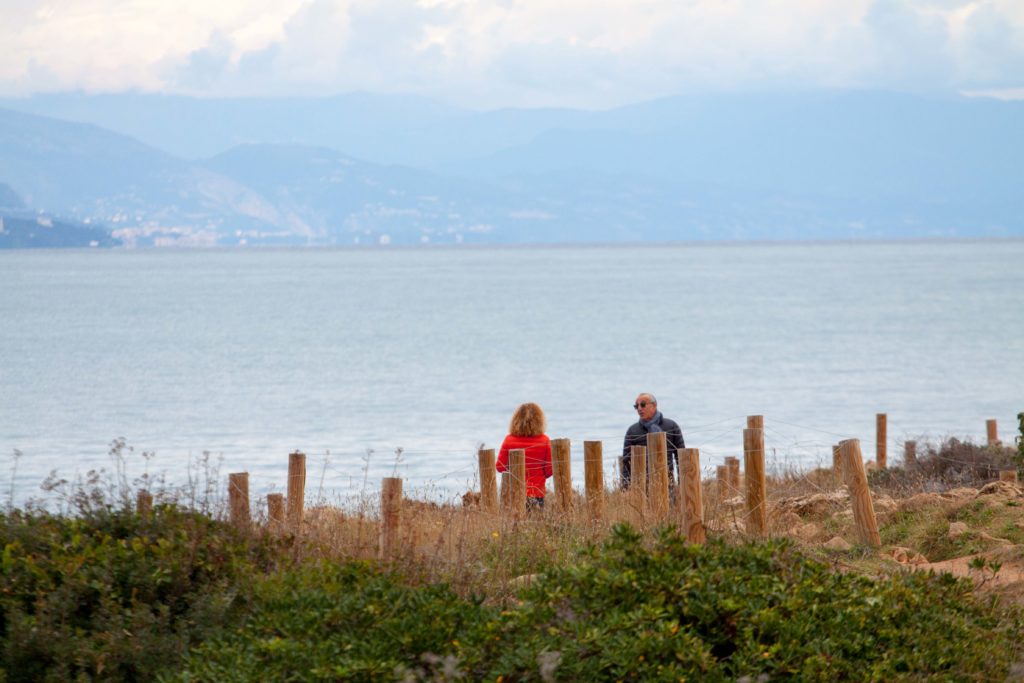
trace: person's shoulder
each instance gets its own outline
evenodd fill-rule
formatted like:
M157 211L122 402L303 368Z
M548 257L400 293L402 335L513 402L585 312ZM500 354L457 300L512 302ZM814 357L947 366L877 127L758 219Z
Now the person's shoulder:
M626 433L627 435L639 433L644 431L641 423L638 421L633 423L627 428Z

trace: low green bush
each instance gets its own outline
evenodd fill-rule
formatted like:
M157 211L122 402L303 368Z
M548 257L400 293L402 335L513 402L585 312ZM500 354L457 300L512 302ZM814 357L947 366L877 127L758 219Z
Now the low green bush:
M423 664L422 654L460 652L459 638L496 615L478 600L463 600L444 585L407 586L398 574L383 572L368 562L332 563L324 561L270 576L255 590L253 610L244 629L204 643L188 656L186 671L166 679L189 681L395 680L397 673Z
M236 623L231 613L243 605L253 574L268 570L278 555L268 543L242 536L231 527L199 514L164 505L145 518L128 511L99 508L84 516L66 517L37 511L0 513L0 681L139 680L152 677L158 671L176 666L189 647L222 627Z
M184 670L165 679L184 681L326 680L603 680L750 680L786 678L801 680L922 680L927 679L1002 680L1020 651L1015 638L1022 624L1019 614L973 598L968 581L911 572L879 580L833 571L783 542L731 546L717 542L702 546L688 545L669 529L650 542L625 527L618 527L606 543L586 549L575 561L552 570L520 594L521 602L504 608L464 599L443 586L409 587L399 574L382 572L367 564L316 565L272 576L255 589L252 612L244 628L206 642L188 655Z

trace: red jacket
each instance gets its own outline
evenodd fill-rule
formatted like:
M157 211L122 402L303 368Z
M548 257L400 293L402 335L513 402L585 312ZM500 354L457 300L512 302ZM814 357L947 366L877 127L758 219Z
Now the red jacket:
M545 498L545 482L547 478L552 476L551 451L549 437L545 435L533 436L520 436L508 435L503 441L496 464L497 472L505 472L508 468L509 450L520 449L525 449L526 489L526 497L539 498Z

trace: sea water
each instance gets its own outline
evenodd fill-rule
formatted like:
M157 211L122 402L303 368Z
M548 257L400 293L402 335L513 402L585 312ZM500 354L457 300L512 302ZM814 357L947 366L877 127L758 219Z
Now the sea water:
M42 495L39 484L52 470L67 479L114 464L109 452L117 438L130 476L162 474L169 482L184 482L204 460L221 473L249 471L253 496L285 489L288 452L307 453L307 496L329 499L378 490L381 476L401 476L407 490L429 497L453 497L476 484L477 448L499 446L516 405L531 400L545 408L550 436L571 438L574 478L582 481L582 441L602 440L607 481L614 481L625 428L637 418L631 406L638 392L654 393L664 414L679 422L708 473L728 455L741 455L746 414L764 414L770 466L808 467L831 462L831 444L859 437L865 458L874 458L875 414L888 413L889 462L898 462L903 439L937 440L950 435L984 442L986 418L998 418L1002 440L1013 441L1016 415L1024 406L1024 241L958 242L729 244L445 249L133 251L23 251L0 253L0 462L0 489L18 501Z

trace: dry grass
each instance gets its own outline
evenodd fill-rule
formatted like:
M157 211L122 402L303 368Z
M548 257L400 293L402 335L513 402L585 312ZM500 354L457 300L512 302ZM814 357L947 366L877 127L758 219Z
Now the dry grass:
M1001 496L978 495L986 476L997 475L1007 454L1000 450L947 442L937 447L924 446L915 470L868 471L883 544L880 552L860 545L846 488L828 467L802 471L795 468L776 469L767 479L769 536L787 537L838 568L876 574L892 572L920 554L933 562L1009 544L1024 544L1022 517L1024 494L1019 488L1006 489ZM556 496L548 495L546 508L529 512L521 518L481 510L474 495L468 493L461 505L404 499L396 553L385 560L410 578L424 582L444 581L463 595L482 595L499 602L510 599L518 586L546 568L570 562L577 551L606 537L614 524L626 523L648 535L669 524L684 529L679 501L674 499L666 516L653 515L648 504L627 492L607 489L602 518L592 520L583 496L575 495L567 512L558 509ZM366 496L342 507L320 505L306 510L302 542L292 545L297 555L379 561L380 531L379 500ZM716 480L703 481L704 522L709 536L737 542L748 539L744 481L736 489ZM948 538L949 523L963 518L970 523L971 532L954 542ZM850 549L829 549L822 544L840 537ZM964 488L965 480L979 488Z

